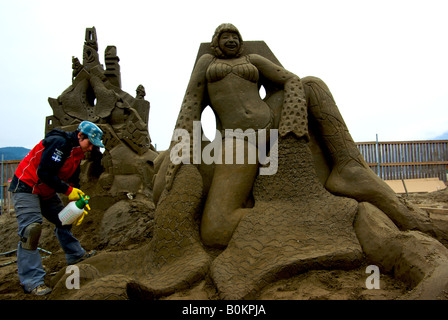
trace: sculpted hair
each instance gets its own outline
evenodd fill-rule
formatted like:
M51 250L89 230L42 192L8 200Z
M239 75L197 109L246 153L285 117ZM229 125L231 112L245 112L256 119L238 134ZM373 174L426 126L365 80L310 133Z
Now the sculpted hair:
M216 57L221 58L225 58L225 56L222 51L219 47L219 39L222 33L226 32L230 32L235 33L238 35L240 43L240 48L236 56L240 56L242 52L243 48L243 40L239 31L233 24L229 23L223 23L217 27L213 36L211 44L211 48L213 51Z

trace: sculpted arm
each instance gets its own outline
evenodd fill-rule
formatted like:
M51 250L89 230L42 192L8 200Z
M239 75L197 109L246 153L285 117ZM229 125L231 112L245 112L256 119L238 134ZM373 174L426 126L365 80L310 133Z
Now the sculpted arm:
M279 132L280 136L286 136L289 132L293 132L298 138L302 137L309 138L308 133L307 108L305 92L301 81L299 77L284 68L257 54L251 54L249 56L251 63L255 65L263 76L273 82L283 86L284 93L284 97L279 126Z
M212 60L213 56L206 54L199 58L193 71L183 100L175 127L175 133L169 149L172 150L180 142L176 137L176 130L177 130L187 133L189 137L189 162L192 163L193 151L193 121L200 121L201 114L206 105L206 71L208 66ZM181 164L174 164L171 158L166 175L166 186L167 190L170 190L176 173ZM179 154L176 150L175 154L180 158L185 159L186 155Z

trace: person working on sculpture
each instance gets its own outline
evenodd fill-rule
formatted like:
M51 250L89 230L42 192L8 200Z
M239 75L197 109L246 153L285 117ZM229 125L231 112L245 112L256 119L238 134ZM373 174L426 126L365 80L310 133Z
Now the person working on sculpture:
M226 23L219 25L214 34L211 45L214 54L204 54L198 60L192 74L176 125L176 129L184 129L191 133L193 128L193 121L199 121L204 108L209 104L216 116L218 130L237 129L245 130L274 129L279 115L276 110L260 97L259 88L261 79L267 79L284 90L285 97L282 108L282 113L292 109L294 113L302 113L303 122L294 125L286 123L280 130L293 131L297 136L306 138L308 134L306 111L305 96L300 80L296 75L257 54L243 55L243 40L237 28L231 24ZM229 164L224 161L220 164L215 164L214 174L204 209L201 224L201 236L204 243L213 246L226 246L234 229L245 212L244 207L249 196L259 167L258 163L249 163L246 156L244 164ZM171 163L167 175L167 189L169 190L176 171L176 166ZM248 148L252 148L247 141L234 141L234 152L238 144L244 143L245 156L248 155ZM226 139L225 135L222 141L222 156L225 160L225 152ZM225 182L230 180L231 184Z
M19 279L25 292L37 295L45 295L52 291L44 283L45 274L38 249L38 242L41 234L42 216L55 225L55 234L61 246L65 253L67 264L74 264L93 255L94 251L87 253L71 232L71 225L63 225L59 219L58 214L64 207L57 193L65 194L70 202L78 199L85 194L79 188L80 164L86 153L91 151L95 147L104 147L101 141L103 133L99 127L88 121L82 121L76 131L68 132L57 129L50 131L41 142L37 144L21 162L16 170L9 189L11 193L18 224L18 232L20 239L17 251L17 259ZM75 222L79 224L87 211Z

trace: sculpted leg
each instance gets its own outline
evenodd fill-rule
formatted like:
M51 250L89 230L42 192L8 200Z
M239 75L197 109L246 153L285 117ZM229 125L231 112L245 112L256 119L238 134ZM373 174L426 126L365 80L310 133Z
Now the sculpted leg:
M357 236L365 254L370 262L379 266L383 272L393 272L394 276L409 284L413 289L409 292L400 299L422 299L429 300L446 299L448 290L448 249L435 239L417 231L400 231L385 214L370 204L365 202L359 204L359 211L354 225Z
M348 130L346 125L328 88L322 80L312 77L302 79L307 97L309 111L316 120L325 145L331 156L332 164L331 172L325 184L326 188L332 193L347 196L360 201L364 201L374 204L388 215L396 225L403 229L416 229L426 232L430 232L432 228L430 219L424 212L416 208L409 208L400 201L392 189L371 170L360 153Z
M226 246L240 220L244 215L246 211L244 208L246 202L250 195L257 172L258 168L258 164L248 164L246 161L245 164L216 164L211 185L205 205L202 217L201 226L201 236L203 243L209 246L221 247ZM246 156L249 143L245 142L244 149ZM225 156L225 152L223 152L223 159Z

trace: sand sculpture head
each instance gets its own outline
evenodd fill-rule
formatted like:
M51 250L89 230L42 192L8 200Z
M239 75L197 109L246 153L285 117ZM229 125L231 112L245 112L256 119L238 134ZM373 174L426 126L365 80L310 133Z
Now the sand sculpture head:
M229 52L222 48L221 41L221 36L225 33L232 34L236 34L238 38L238 45L239 47L237 52L232 56L237 57L242 54L243 46L243 40L239 31L233 24L227 23L223 23L217 27L213 36L211 44L211 47L217 57L222 58L227 57Z

